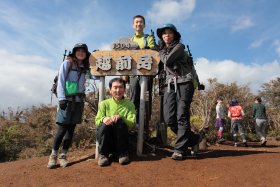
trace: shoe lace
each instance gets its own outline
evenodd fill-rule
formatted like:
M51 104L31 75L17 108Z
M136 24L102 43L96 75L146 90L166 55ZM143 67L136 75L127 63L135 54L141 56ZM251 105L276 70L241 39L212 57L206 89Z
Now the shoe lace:
M60 159L65 159L66 161L67 157L66 155L62 155L61 154Z
M120 159L122 157L127 157L128 155L128 153L123 153L119 154Z

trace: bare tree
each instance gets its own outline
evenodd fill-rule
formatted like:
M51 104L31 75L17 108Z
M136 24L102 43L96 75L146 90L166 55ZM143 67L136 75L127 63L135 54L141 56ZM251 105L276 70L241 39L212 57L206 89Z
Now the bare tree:
M267 112L270 123L270 126L271 130L279 130L280 126L280 115L279 111L280 107L280 77L277 77L276 79L262 85L262 88L260 92L260 97L261 95L264 99L264 103L266 104L267 108Z
M246 112L246 110L249 114L251 111L250 106L251 108L251 102L253 97L254 97L249 88L246 84L245 86L240 86L235 83L224 84L217 82L219 81L216 78L212 79L208 79L208 85L205 91L197 91L194 96L191 108L191 111L192 115L197 115L201 117L202 121L201 128L209 127L213 122L215 118L215 109L216 101L218 97L222 97L223 98L225 102L229 101L233 98L234 98L238 99L241 104Z

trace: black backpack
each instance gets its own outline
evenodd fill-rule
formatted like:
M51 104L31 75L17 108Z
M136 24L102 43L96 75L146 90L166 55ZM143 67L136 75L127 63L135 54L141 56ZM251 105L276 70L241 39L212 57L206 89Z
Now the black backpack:
M52 99L53 93L57 98L57 89L58 79L59 73L56 73L58 74L54 77L54 81L53 84L51 88L51 102L52 104ZM66 55L67 51L66 49L63 56L63 61L61 62L64 62L66 56L67 57L71 55L71 54L70 50L68 55ZM72 63L70 63L70 66L67 72L67 77L70 72L72 68Z

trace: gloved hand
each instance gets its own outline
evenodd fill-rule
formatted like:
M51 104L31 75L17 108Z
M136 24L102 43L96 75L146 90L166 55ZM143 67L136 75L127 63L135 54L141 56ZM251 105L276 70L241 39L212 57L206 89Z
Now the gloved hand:
M68 100L61 100L60 99L59 104L60 109L65 110L67 108Z
M205 90L205 85L201 84L198 85L198 90Z

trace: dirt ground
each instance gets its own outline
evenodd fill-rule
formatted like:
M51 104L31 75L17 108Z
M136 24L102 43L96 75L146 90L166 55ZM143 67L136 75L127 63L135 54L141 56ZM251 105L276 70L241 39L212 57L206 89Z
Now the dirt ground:
M2 163L0 165L0 186L83 186L270 186L280 186L280 143L270 139L266 147L260 147L257 143L249 142L249 147L233 147L231 142L226 142L221 146L214 145L210 146L206 151L201 151L196 159L188 155L184 161L175 161L170 158L172 153L167 149L158 149L155 155L140 158L135 156L132 157L132 161L129 165L121 166L116 162L112 162L111 166L100 168L94 158L94 149L90 149L83 151L78 151L69 153L69 158L71 162L70 166L66 168L47 169L46 165L49 157L45 157Z

